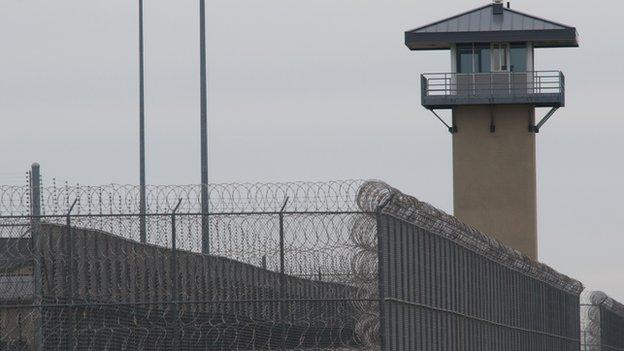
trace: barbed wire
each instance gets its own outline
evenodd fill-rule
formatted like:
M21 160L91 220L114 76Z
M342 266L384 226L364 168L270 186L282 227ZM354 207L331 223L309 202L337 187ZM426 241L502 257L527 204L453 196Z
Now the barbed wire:
M618 350L624 348L624 304L620 303L601 291L585 291L581 296L582 307L581 310L581 331L584 347L584 351Z
M374 212L383 204L388 204L383 208L384 212L414 224L433 233L444 237L503 265L520 271L530 276L548 283L555 287L576 295L580 294L583 289L582 283L558 272L546 265L532 260L518 251L508 247L471 226L425 202L420 201L414 197L405 194L381 181L369 181L359 188L358 203L363 212Z
M138 214L138 187L117 185L91 186L53 184L41 187L42 217L30 217L30 186L0 186L0 319L6 321L0 329L0 342L10 342L12 347L31 347L39 324L48 349L142 349L168 349L175 341L189 349L218 350L231 349L346 350L379 350L381 346L377 211L403 220L485 257L499 265L515 270L573 295L581 292L582 284L524 256L443 212L380 181L347 180L332 182L210 185L210 214L200 215L200 185L148 186L148 214ZM36 302L34 272L41 268L44 293L39 306ZM209 253L202 249L203 221L207 217ZM39 253L33 248L33 234L38 230L44 234ZM141 244L140 227L144 219L147 241ZM181 205L174 217L171 212L181 198ZM76 204L71 216L65 217L74 200ZM176 250L173 258L174 227Z
M347 350L379 350L378 302L375 284L376 263L363 260L360 250L369 246L375 236L375 225L370 216L359 212L355 199L360 180L322 183L234 184L211 186L211 212L208 218L210 255L201 252L202 216L199 212L199 186L148 186L149 211L163 214L138 214L138 187L112 185L100 187L57 185L41 187L43 216L29 217L29 187L5 188L0 230L0 317L15 317L0 334L13 347L32 347L39 324L45 349L98 349L107 348L170 349L174 343L185 349L219 350L230 349ZM172 270L173 250L171 209L180 198L183 206L175 217L177 275ZM40 265L43 282L40 319L38 316L33 273ZM33 228L41 233L41 255L32 246ZM145 219L147 242L140 243L140 220ZM75 199L77 203L70 218L64 216ZM285 211L279 211L287 197L288 205ZM172 290L178 291L179 300L173 299ZM280 243L280 225L285 233Z
M286 211L358 211L355 199L357 190L364 181L358 180L347 180L343 181L315 182L265 183L209 184L209 213L255 212L275 212L280 210L284 200L289 197ZM73 214L139 214L139 187L134 185L121 185L115 184L96 186L57 184L56 180L52 180L51 185L41 186L42 213L50 215L64 215L73 201L77 199L77 205L74 210ZM147 185L146 190L146 213L167 213L182 199L179 212L194 213L201 213L201 185ZM30 210L30 185L22 186L0 186L0 215L28 215Z

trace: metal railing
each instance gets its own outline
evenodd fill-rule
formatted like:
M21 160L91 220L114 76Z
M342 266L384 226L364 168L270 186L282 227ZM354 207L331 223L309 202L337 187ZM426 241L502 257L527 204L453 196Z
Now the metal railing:
M421 75L421 84L422 104L427 108L446 107L454 105L487 104L520 104L529 103L541 106L553 106L562 107L565 103L565 77L561 71L532 71L530 72L505 72L483 73L429 73Z
M428 73L422 75L423 89L424 96L444 96L463 95L486 96L513 95L542 94L562 94L565 90L565 81L563 73L559 71L533 71L529 72L504 72L482 73Z

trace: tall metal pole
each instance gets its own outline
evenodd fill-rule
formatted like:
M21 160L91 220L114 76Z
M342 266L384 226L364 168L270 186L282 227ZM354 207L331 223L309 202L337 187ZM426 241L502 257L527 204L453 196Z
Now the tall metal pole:
M146 210L145 169L145 119L144 96L144 49L143 26L143 0L139 0L139 76L140 80L139 85L139 115L140 143L140 197L139 201L140 221L140 241L145 244L146 241L146 219L145 214Z
M202 222L202 252L207 255L210 251L209 234L209 219L208 215L209 207L208 176L208 151L207 128L207 97L206 74L206 39L205 16L205 0L200 0L199 8L200 14L200 84L201 106L200 116L201 150L201 200Z

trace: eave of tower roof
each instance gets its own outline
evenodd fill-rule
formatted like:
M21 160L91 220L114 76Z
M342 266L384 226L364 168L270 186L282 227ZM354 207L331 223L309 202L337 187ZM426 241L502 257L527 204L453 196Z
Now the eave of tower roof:
M405 32L405 43L411 50L423 50L448 49L452 44L459 43L506 41L532 41L536 47L578 47L578 36L576 28L503 7L503 15L494 15L493 4L489 4L427 25Z

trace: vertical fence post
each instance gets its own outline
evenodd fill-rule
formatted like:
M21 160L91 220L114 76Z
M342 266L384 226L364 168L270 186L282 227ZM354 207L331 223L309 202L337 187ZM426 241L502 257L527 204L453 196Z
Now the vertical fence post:
M22 313L23 309L19 307L18 312L18 343L21 345L23 342L23 332L22 327L23 329L22 322L23 324L22 318L23 320ZM17 299L18 305L20 305L21 306L23 301L22 301L21 297L18 297Z
M387 234L387 231L382 230L383 222L383 211L392 200L395 197L393 193L389 198L378 206L375 211L378 252L378 273L379 317L379 324L380 350L387 350L387 342L385 332L385 317L386 313L385 298L385 267L384 262L386 258L384 245Z
M581 314L583 310L582 309L580 301L580 296L578 302L578 304L575 308L576 316L578 316L577 323L575 323L576 325L576 333L579 337L578 344L578 350L582 350L584 342L583 337L581 337L581 335L585 336L584 335L582 327ZM575 300L576 302L576 297Z
M606 298L602 300L598 306L599 313L600 333L600 351L609 349L606 346L604 341L605 337L605 328L606 330L605 316L603 304L608 300Z
M379 334L381 350L386 350L387 343L386 336L386 327L385 318L386 314L385 297L385 251L384 242L386 233L382 230L382 211L380 206L376 211L377 234L378 246L378 275L379 321Z
M40 165L34 162L31 167L30 177L31 207L31 232L34 273L34 282L33 303L36 307L34 331L34 339L35 351L43 350L43 313L42 304L43 300L42 291L42 261L40 235L41 228L40 224L41 208L41 184Z
M67 303L71 305L68 311L69 315L67 321L68 325L67 328L68 350L74 350L74 314L76 313L74 303L74 290L73 273L74 275L73 266L74 262L73 255L73 248L74 242L73 231L71 225L71 214L78 200L76 198L68 210L66 215L67 241L66 245L67 247L67 281L68 285L67 294Z
M279 213L279 228L280 262L280 298L279 302L280 312L280 319L282 342L282 350L286 350L286 338L287 336L285 332L287 328L285 327L286 314L287 314L285 301L286 297L286 287L285 264L285 248L284 215L284 211L290 197L286 197L283 203Z
M201 184L201 215L202 213L201 222L201 237L202 253L206 255L210 253L210 228L209 205L209 193L208 184Z
M173 319L173 335L172 350L177 350L179 341L178 338L179 321L178 310L179 297L178 286L177 261L177 244L176 221L176 213L182 201L181 197L171 214L171 233L172 249L170 262L170 266L172 285L171 299Z

